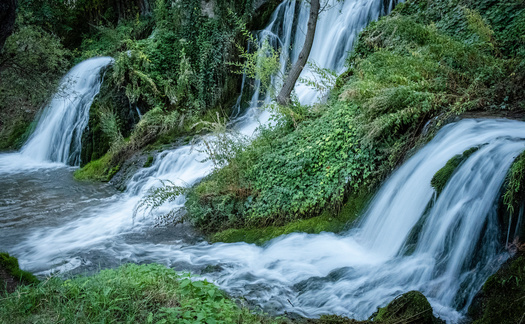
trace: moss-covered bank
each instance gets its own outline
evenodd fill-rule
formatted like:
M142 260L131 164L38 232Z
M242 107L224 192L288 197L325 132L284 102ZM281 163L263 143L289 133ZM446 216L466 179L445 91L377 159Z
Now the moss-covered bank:
M8 253L2 252L0 255L0 296L7 292L8 293L12 293L18 286L23 285L34 285L39 283L39 280L35 276L28 272L21 270L19 266L18 261L15 257L10 256Z
M464 152L453 157L446 163L444 167L437 171L431 180L431 185L436 191L438 195L440 194L449 180L452 176L456 169L465 161L475 152L480 148L474 147Z
M298 219L281 226L272 225L263 227L244 228L236 229L228 229L211 235L210 241L230 243L235 242L242 242L253 243L261 245L272 239L282 235L298 232L313 234L318 234L322 232L331 232L338 233L348 229L357 221L372 195L364 190L351 195L338 211L330 209L325 210L318 216L307 219Z

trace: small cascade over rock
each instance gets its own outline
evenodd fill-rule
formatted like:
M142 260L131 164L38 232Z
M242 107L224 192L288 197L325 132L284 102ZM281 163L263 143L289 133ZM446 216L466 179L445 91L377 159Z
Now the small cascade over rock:
M101 70L114 61L109 57L99 57L86 60L73 67L64 77L61 82L58 90L49 103L43 110L39 118L36 128L21 150L21 154L36 161L47 162L57 162L75 166L80 165L81 135L88 122L90 107L95 97L99 92L102 82Z

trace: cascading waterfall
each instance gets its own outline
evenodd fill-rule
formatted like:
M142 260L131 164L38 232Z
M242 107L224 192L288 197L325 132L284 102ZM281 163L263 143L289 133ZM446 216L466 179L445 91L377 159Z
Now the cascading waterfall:
M98 57L81 62L70 70L62 80L58 92L54 95L49 104L45 107L34 131L21 150L22 155L37 161L58 162L76 166L80 164L81 137L89 119L89 110L94 98L99 92L102 82L100 71L114 60L109 57Z
M399 294L414 289L422 291L429 299L439 315L453 322L458 321L485 280L506 258L498 239L500 232L497 222L495 207L499 191L512 161L525 147L525 128L522 122L502 120L466 120L444 127L434 139L398 169L382 187L365 213L359 226L344 235L325 233L319 235L293 234L278 238L261 247L243 243L210 245L205 242L189 245L174 238L151 242L146 233L152 221L140 218L133 223L131 216L133 208L148 189L159 185L159 179L166 179L178 184L191 185L209 173L213 167L209 161L202 163L206 156L201 147L186 146L159 154L151 167L142 169L128 182L126 192L97 203L98 205L77 211L78 215L66 224L34 230L25 240L13 248L23 267L33 271L69 270L95 263L111 265L127 262L158 262L181 269L201 270L212 264L219 270L205 275L234 295L240 295L270 311L289 311L311 316L327 313L343 314L356 318L364 318ZM343 71L345 54L351 47L357 32L395 3L376 0L348 0L343 3L334 2L332 8L321 15L310 59L320 67ZM282 51L281 72L295 59L303 43L308 10L293 0L281 4L274 13L268 27L259 33L259 40L267 34L270 43ZM269 96L261 92L256 80L249 110L232 126L242 134L251 135L260 123L267 123L270 113L259 110L260 104L269 102ZM475 146L481 146L458 169L437 199L430 184L431 178L451 157ZM296 90L302 103L311 103L316 100L317 92L299 84ZM183 206L185 197L181 197L167 208ZM280 81L275 76L272 80L277 89ZM303 78L312 72L305 70Z
M210 265L219 266L220 271L205 275L232 294L240 295L270 311L287 311L312 316L328 313L336 313L359 319L367 318L377 307L386 304L399 294L412 290L419 290L427 296L439 316L455 324L462 318L476 293L485 281L507 259L507 253L503 251L496 210L500 191L506 175L513 161L525 148L525 126L523 122L503 120L465 120L445 126L432 141L411 158L387 180L370 204L370 208L364 213L362 224L344 235L325 233L319 235L293 234L275 239L263 247L243 243L229 244L203 244L190 247L150 244L142 247L148 261L163 262L173 266L185 261L185 267L202 268ZM456 171L436 200L430 184L432 177L451 158L473 147L480 147ZM418 236L409 235L416 227ZM141 258L130 257L134 261L145 261Z

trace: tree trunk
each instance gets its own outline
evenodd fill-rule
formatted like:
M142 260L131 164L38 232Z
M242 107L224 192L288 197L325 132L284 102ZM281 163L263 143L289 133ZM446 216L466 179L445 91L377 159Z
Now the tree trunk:
M0 0L0 51L1 51L7 38L13 33L14 26L16 15L17 0Z
M282 105L288 105L290 101L290 96L295 84L307 62L313 43L317 21L320 8L320 0L311 0L310 5L310 11L305 41L296 63L292 67L277 97L277 102Z

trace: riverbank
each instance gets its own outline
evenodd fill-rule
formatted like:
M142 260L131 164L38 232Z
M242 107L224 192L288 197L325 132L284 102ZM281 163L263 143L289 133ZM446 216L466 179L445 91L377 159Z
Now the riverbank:
M8 271L10 278L5 282L8 287L7 293L0 291L0 320L12 323L49 323L66 322L85 323L102 322L125 323L248 323L300 324L315 323L319 324L336 323L397 323L401 320L425 324L442 323L432 315L432 308L424 296L417 292L410 292L397 298L387 306L378 310L373 316L373 321L360 321L332 315L325 315L317 319L310 319L295 315L273 316L248 308L241 298L232 299L214 285L198 277L193 277L188 273L182 274L158 264L141 265L129 264L122 266L117 269L103 270L89 277L79 276L65 280L55 277L47 278L40 283L30 274L22 271L17 267L14 273L6 263L2 262L0 266L0 276ZM18 281L14 278L21 273L26 279ZM16 258L8 257L11 263Z

